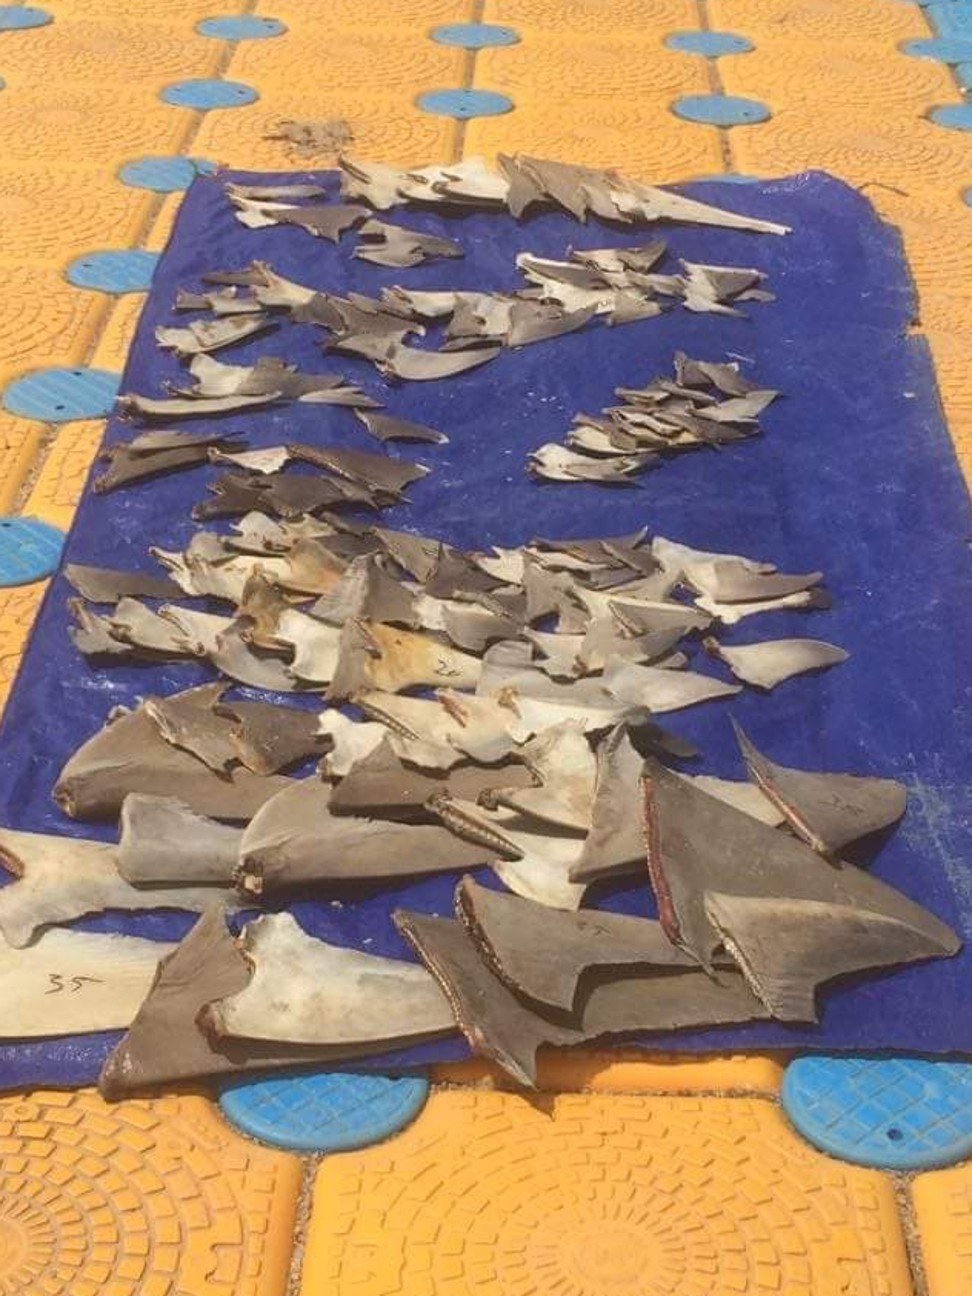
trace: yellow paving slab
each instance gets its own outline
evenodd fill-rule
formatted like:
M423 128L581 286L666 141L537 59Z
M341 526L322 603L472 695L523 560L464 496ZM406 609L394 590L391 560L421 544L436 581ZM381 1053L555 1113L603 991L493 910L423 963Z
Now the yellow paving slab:
M0 710L5 703L18 668L25 644L47 586L46 580L29 585L0 590Z
M172 231L175 219L184 196L183 192L176 192L164 196L161 201L157 200L154 214L149 231L145 237L142 244L147 250L160 252L164 250Z
M811 168L825 169L855 185L909 186L918 189L958 189L969 178L969 141L963 132L945 130L922 117L859 112L845 115L835 103L827 109L783 108L764 124L731 130L731 148L738 170L765 176L781 175Z
M303 169L334 164L333 153L307 156L285 140L270 138L282 120L323 122L345 119L354 131L349 152L364 159L376 159L400 165L417 165L454 159L458 128L453 120L424 113L403 95L383 97L348 93L332 80L324 77L318 84L303 89L298 85L264 94L258 103L231 112L207 114L193 145L193 153L231 167L251 169Z
M191 1096L107 1104L95 1092L40 1091L0 1098L0 1290L13 1296L284 1296L301 1171L298 1159L245 1141L222 1122L209 1101Z
M370 27L388 31L390 13L387 0L259 0L256 12L280 18L291 29L308 20L326 21L334 28L353 26ZM441 24L473 21L477 12L478 0L394 0L394 22L396 29L407 34L424 33ZM314 72L313 61L309 58L302 76L310 82Z
M747 33L757 47L749 53L720 58L718 72L727 92L763 100L774 113L796 106L841 113L851 122L861 111L871 117L879 112L900 113L914 118L923 115L929 105L955 99L954 81L946 65L930 60L902 56L884 40L846 41L839 39L828 41L808 40L763 30Z
M436 1092L413 1125L391 1141L365 1151L326 1158L317 1174L300 1296L514 1296L553 1292L571 1296L908 1296L912 1290L891 1181L878 1173L838 1163L817 1153L790 1131L778 1108L765 1100L605 1095L524 1096L455 1090Z
M556 35L536 27L518 26L522 39L520 44L483 50L476 58L475 85L506 93L519 106L522 99L571 103L574 115L589 98L610 102L617 107L633 102L642 107L653 104L667 105L680 95L708 92L710 88L704 59L668 49L662 42L668 28L646 24L644 34Z
M697 30L699 26L699 12L694 0L612 0L608 3L591 4L589 0L484 0L483 21L510 25L518 29L525 26L584 37L631 32L642 35L648 30L672 31L681 30Z
M707 9L711 28L749 36L757 42L762 31L785 33L788 38L823 42L830 48L851 41L886 40L889 52L897 42L929 34L919 5L896 0L804 0L708 0Z
M124 294L116 300L103 328L93 355L92 362L95 367L108 369L120 373L124 370L128 358L128 354L145 301L145 293Z
M105 295L75 288L56 270L34 264L4 266L0 279L0 387L16 375L31 368L75 364L84 360L109 312L111 303Z
M149 12L153 23L163 25L180 34L191 32L197 20L217 15L232 15L248 12L252 5L252 0L197 0L157 0ZM131 16L135 9L129 0L50 0L50 8L56 8L57 18L81 18L113 21L118 16Z
M431 42L423 30L405 28L387 21L343 27L331 15L326 22L291 18L286 36L276 39L241 42L234 50L230 76L257 86L263 96L278 91L313 94L314 83L329 84L342 90L347 108L353 112L356 95L380 93L383 97L400 96L405 103L422 90L460 85L465 56L463 49Z
M64 529L69 527L80 499L88 473L104 433L104 424L101 420L74 422L60 426L50 444L23 510L25 514L38 517Z
M771 1055L683 1056L650 1055L619 1050L540 1055L537 1088L544 1091L569 1092L670 1093L705 1093L742 1092L777 1094L780 1088L784 1061ZM443 1064L432 1069L432 1078L436 1083L506 1089L510 1087L509 1078L499 1069L476 1059L461 1063Z
M43 263L52 270L62 269L80 253L107 246L123 247L136 245L152 209L154 195L122 184L106 172L70 171L56 165L53 160L17 169L5 167L0 155L0 266L28 262Z
M966 1296L972 1289L972 1162L958 1167L917 1176L910 1185L920 1236L922 1254L929 1296Z
M650 182L661 182L720 172L722 165L718 130L676 118L664 103L589 100L581 110L573 110L567 101L557 105L534 101L521 102L515 111L500 117L482 118L468 123L465 134L465 155L481 154L491 159L498 153L524 152L568 162L620 167L636 178Z
M137 85L148 90L158 89L173 81L214 76L225 51L225 43L196 35L190 21L183 30L168 23L152 22L150 11L143 15L120 5L103 16L57 16L53 24L24 31L4 32L2 55L3 75L11 89L45 84L54 69L59 83L81 81L103 86L107 83Z
M46 160L67 172L75 167L113 169L132 158L147 154L178 154L198 114L188 110L169 106L147 87L113 87L109 95L99 82L64 84L53 94L42 78L25 85L10 87L0 97L0 134L5 165Z
M44 436L44 427L36 422L14 417L0 410L0 514L10 512L13 508L22 485L32 468Z

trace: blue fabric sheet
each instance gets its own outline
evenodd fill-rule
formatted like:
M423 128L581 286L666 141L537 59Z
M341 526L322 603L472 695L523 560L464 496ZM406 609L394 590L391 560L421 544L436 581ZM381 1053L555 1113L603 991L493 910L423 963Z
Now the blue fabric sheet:
M435 468L385 520L465 546L520 543L532 537L626 533L640 526L696 546L749 554L796 572L821 567L837 603L831 612L762 614L726 633L727 643L804 634L842 644L852 657L837 669L664 718L704 751L697 769L738 778L743 769L730 732L729 710L774 759L804 767L879 773L904 779L912 793L907 817L873 866L879 874L972 936L972 765L969 518L966 492L942 419L927 349L906 333L915 307L899 239L853 188L813 173L750 186L703 182L686 188L693 196L794 226L789 238L680 226L662 229L674 258L765 269L777 301L745 306L746 318L691 314L679 306L658 319L612 328L596 323L575 334L510 353L469 374L437 383L387 384L366 361L320 355L321 330L289 323L221 357L237 363L265 354L284 356L309 371L341 370L398 414L446 430L448 446L391 447L390 454L422 460ZM351 259L352 236L335 247L298 229L247 230L236 222L223 191L225 176L195 179L158 268L126 371L122 390L159 394L183 367L154 343L155 326L176 321L171 309L177 287L197 287L201 272L266 260L286 276L330 290L376 293L384 286L510 289L522 283L513 258L521 250L561 258L569 248L642 243L652 236L546 213L518 223L508 216L400 211L393 220L462 239L466 258L396 272ZM534 482L524 470L527 453L547 440L562 440L574 413L611 404L613 388L669 373L676 348L702 358L742 357L745 371L786 394L762 416L763 436L731 448L682 455L627 490ZM58 576L45 599L0 729L0 822L19 829L111 838L113 830L70 821L49 794L63 762L116 705L209 679L204 665L90 668L67 640L67 583ZM833 1049L889 1048L937 1053L972 1048L972 943L961 956L828 991L820 1029L759 1025L643 1038L647 1049L715 1050L794 1046ZM148 569L147 546L182 547L195 530L188 511L220 469L205 467L99 497L86 490L65 554L66 561ZM316 937L410 959L388 916L399 905L448 914L456 878L450 875L393 888L342 889L293 906L300 922ZM219 420L257 446L296 440L378 449L349 410L291 404ZM113 1036L0 1047L0 1084L90 1081ZM186 914L106 915L79 925L173 940L192 925ZM417 1047L364 1065L415 1065L465 1056L461 1041ZM653 913L648 885L634 881L599 894L598 902L622 912ZM106 440L130 437L131 426L115 418Z

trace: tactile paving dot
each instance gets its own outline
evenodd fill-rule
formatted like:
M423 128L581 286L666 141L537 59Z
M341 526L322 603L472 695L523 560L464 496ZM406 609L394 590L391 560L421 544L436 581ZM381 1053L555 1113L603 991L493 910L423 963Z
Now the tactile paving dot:
M160 254L136 249L99 251L88 253L74 261L68 268L66 273L68 281L75 286L111 293L120 293L146 291L149 287Z
M929 114L930 120L939 126L962 131L972 131L972 104L962 103L964 104L951 104L934 107Z
M212 79L192 79L165 86L160 93L162 100L170 105L202 110L237 107L251 103L259 98L259 92L253 87L240 82Z
M840 1158L885 1169L912 1170L950 1164L972 1154L972 1065L907 1057L873 1058L808 1056L792 1061L783 1075L782 1106L797 1129L816 1146Z
M365 1147L389 1136L407 1125L424 1106L430 1086L424 1077L393 1078L380 1075L341 1073L315 1073L256 1080L242 1080L225 1087L218 1100L225 1116L246 1133L272 1145L294 1150L327 1152Z
M110 413L119 388L119 374L108 371L80 367L71 369L55 368L35 371L11 382L3 391L3 406L13 414L46 422L57 423L98 417Z
M317 1175L303 1271L302 1296L537 1296L647 1296L908 1296L912 1287L890 1179L875 1172L841 1165L819 1155L791 1133L774 1104L759 1100L595 1095L528 1096L485 1092L434 1092L421 1116L401 1135L375 1148L325 1159Z
M65 535L58 528L36 518L0 517L0 588L23 585L45 578L56 570L63 550Z
M144 157L127 162L119 170L118 177L125 185L163 193L177 192L188 188L197 174L211 174L215 169L215 164L201 159L178 157Z
M91 1091L74 1093L40 1091L0 1098L0 1292L23 1296L283 1296L299 1181L297 1159L247 1143L221 1122L208 1101L191 1097L107 1104Z

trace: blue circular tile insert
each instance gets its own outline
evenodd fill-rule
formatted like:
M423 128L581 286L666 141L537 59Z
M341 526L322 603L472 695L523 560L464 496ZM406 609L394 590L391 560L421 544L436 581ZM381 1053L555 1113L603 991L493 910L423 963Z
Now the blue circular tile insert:
M677 51L703 55L712 58L724 55L751 52L754 48L753 43L746 38L725 32L703 31L687 31L672 34L665 38L666 46Z
M785 1111L798 1131L811 1143L834 1156L860 1164L891 1170L920 1170L952 1163L972 1154L972 1064L914 1058L870 1058L835 1056L807 1056L791 1061L784 1074L782 1100Z
M23 30L43 26L53 22L53 15L42 9L28 6L8 5L0 5L0 31L11 30Z
M452 89L440 89L421 94L416 101L419 108L429 113L461 119L499 115L512 110L514 106L513 101L500 93L482 90Z
M0 517L0 587L10 587L31 583L50 575L58 568L65 539L64 532L36 518Z
M955 104L936 107L930 112L930 120L946 128L968 131L972 130L972 104Z
M278 19L267 17L237 16L228 16L205 19L196 24L196 30L200 35L230 41L274 38L287 32L287 26Z
M46 422L56 423L107 416L111 412L119 387L120 379L118 374L102 370L78 367L74 368L52 368L33 372L11 382L3 391L2 404L9 413Z
M130 186L165 193L187 189L197 174L210 174L215 171L215 164L204 160L179 157L149 156L123 164L118 173L119 179Z
M277 1147L306 1152L326 1152L365 1147L393 1134L412 1121L425 1104L430 1086L422 1077L393 1078L371 1074L311 1073L233 1082L222 1091L219 1102L224 1115L245 1133Z
M759 101L733 96L712 94L682 96L673 105L673 111L682 118L699 123L726 127L757 123L767 120L771 115L770 109Z
M431 34L433 41L445 45L471 49L516 45L521 40L518 32L508 27L482 23L442 25L434 29Z
M912 56L932 59L950 64L958 64L972 61L972 40L964 39L938 38L934 39L919 39L905 42L902 48L904 53Z
M78 258L67 268L66 277L74 286L111 293L146 291L150 286L153 273L160 254L133 249L114 251L107 250L88 253Z
M254 102L260 97L256 89L243 83L216 79L190 79L167 86L159 93L162 100L171 105L203 110L241 106Z

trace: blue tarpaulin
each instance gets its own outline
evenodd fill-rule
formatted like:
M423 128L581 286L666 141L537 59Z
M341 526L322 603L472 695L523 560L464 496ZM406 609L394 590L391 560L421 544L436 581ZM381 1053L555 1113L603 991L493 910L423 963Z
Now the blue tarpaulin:
M836 605L827 612L761 614L724 633L727 644L800 634L826 639L850 650L850 661L828 672L665 717L665 724L702 748L697 770L741 778L743 768L731 734L730 711L773 759L798 766L896 776L911 789L908 814L873 866L876 872L972 937L972 663L968 649L972 592L967 494L940 412L929 355L921 339L908 335L915 304L898 236L856 191L824 174L744 186L701 182L684 191L721 206L790 224L789 238L677 225L661 229L670 249L662 269L676 269L678 259L761 268L777 301L746 304L744 318L693 314L678 305L659 318L613 328L594 322L575 334L507 353L469 374L435 383L386 383L366 361L321 354L322 330L289 322L221 356L237 364L270 354L298 363L303 371L343 371L397 415L445 430L449 445L388 448L434 468L383 521L469 547L520 543L533 537L617 534L643 527L697 547L748 554L793 572L822 568ZM154 342L155 326L178 322L171 309L177 287L198 287L201 273L265 260L286 276L328 291L377 294L382 287L512 289L524 284L513 260L521 250L559 259L570 249L633 244L654 235L544 212L519 223L507 215L457 215L403 209L394 221L462 240L465 258L392 271L352 259L353 235L336 247L297 228L244 229L224 196L225 175L195 179L156 273L125 373L123 390L159 395L185 368ZM211 679L205 664L89 666L67 639L69 585L59 575L44 601L0 728L0 823L23 830L112 838L114 829L71 821L52 803L51 789L65 760L120 705ZM547 441L562 441L576 411L596 412L613 402L613 390L669 374L677 349L704 359L738 358L745 373L785 394L762 415L763 435L739 445L681 455L627 489L534 482L524 470L528 452ZM827 1049L972 1050L972 943L960 956L828 990L819 1029L768 1024L643 1038L644 1047L695 1051L796 1046ZM222 469L208 466L97 497L87 488L68 542L65 561L151 570L148 545L181 549L196 529L188 511ZM411 959L388 916L398 906L449 914L456 878L448 875L393 888L344 889L291 906L311 934L376 953ZM217 426L244 434L252 447L299 441L378 449L348 409L294 403L221 418ZM90 1082L114 1035L0 1047L0 1084ZM86 919L85 928L178 939L193 922L187 914L155 913ZM655 911L648 886L635 879L594 897L607 908L648 915ZM459 1040L424 1045L363 1065L416 1064L465 1056ZM132 425L114 418L106 442L130 438ZM337 189L332 173L309 177Z

